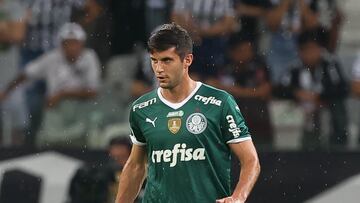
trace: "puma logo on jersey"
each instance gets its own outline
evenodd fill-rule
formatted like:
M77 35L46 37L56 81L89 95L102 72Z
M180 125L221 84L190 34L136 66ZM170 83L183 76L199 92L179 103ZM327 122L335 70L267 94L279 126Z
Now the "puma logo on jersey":
M156 98L152 98L154 99L151 99L147 101L137 104L136 103L133 107L133 111L135 111L137 109L141 109L151 105L155 103L156 103Z
M229 133L230 131L233 135L235 139L236 138L239 137L241 132L240 128L238 128L236 124L233 116L231 115L227 115L226 118L229 124Z
M195 97L195 101L196 100L200 101L204 103L204 105L211 104L219 106L221 106L222 101L217 99L216 98L212 96L208 97L205 97L200 95L196 95Z
M155 122L157 118L156 116L154 120L152 120L148 118L146 118L145 122L151 123L153 126L153 127L157 127L155 126Z
M180 144L175 144L173 148L174 149L157 150L153 150L152 153L151 158L153 163L162 163L160 162L170 163L170 167L173 167L177 165L178 161L184 162L182 161L200 160L204 160L206 159L205 154L205 148L196 148L198 149L191 148L187 148L187 145L184 143Z

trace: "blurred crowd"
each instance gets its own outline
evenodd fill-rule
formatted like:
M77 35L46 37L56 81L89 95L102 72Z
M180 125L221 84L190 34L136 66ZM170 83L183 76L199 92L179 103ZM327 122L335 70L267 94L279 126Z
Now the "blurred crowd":
M337 55L337 51L344 15L337 0L113 0L0 0L0 142L1 146L23 146L32 147L101 145L115 135L127 134L118 127L127 122L129 104L140 95L156 87L145 46L147 37L158 25L168 22L175 22L188 30L194 42L194 61L190 68L192 78L228 91L234 96L246 120L256 145L266 148L273 148L275 133L269 104L273 101L288 100L300 108L303 115L301 145L306 151L327 148L346 148L349 138L349 120L345 103L349 96L360 96L360 58L354 63L352 78L346 77ZM325 111L329 113L329 124L322 125L321 115ZM322 132L328 132L326 143L323 139Z

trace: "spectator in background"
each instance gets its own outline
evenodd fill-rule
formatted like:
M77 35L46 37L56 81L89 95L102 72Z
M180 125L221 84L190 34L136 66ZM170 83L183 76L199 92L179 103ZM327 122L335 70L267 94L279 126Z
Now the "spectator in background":
M239 17L241 27L241 31L240 31L242 35L246 35L254 43L253 46L258 50L260 34L259 26L260 22L265 15L266 13L266 7L265 0L234 0L236 12Z
M342 23L344 17L342 12L339 7L339 2L336 0L310 0L310 8L315 11L318 17L319 24L318 31L320 35L323 45L329 52L334 53L336 50L339 42L339 38L340 30Z
M353 66L352 73L351 89L352 93L355 97L360 98L360 52L359 52ZM358 128L358 143L360 143L360 128Z
M18 70L18 51L19 53L18 45L21 43L25 36L26 24L26 10L20 3L18 0L0 0L0 92L3 91L7 84L16 74ZM5 100L0 103L0 143L7 144L12 140L12 144L17 145L22 144L23 141L24 131L27 122L25 105L23 95L23 88L19 88ZM7 140L3 137L6 136L11 139Z
M89 101L96 96L99 83L99 63L96 54L91 50L84 48L84 43L86 39L85 33L79 25L74 23L66 23L60 30L58 35L61 43L60 47L43 55L39 58L29 63L22 73L8 85L7 89L0 95L0 98L4 98L8 95L20 84L29 79L45 79L47 86L47 107L42 131L41 135L45 142L51 142L51 139L57 140L63 140L69 138L71 142L71 133L75 133L79 134L84 133L79 126L80 130L71 130L71 126L79 123L83 125L87 123L80 119L86 119L85 115L89 109L85 109L85 101ZM36 141L31 140L32 144Z
M97 54L99 58L101 66L102 72L102 76L105 76L105 66L110 57L111 51L111 32L112 27L111 22L111 17L109 13L109 0L85 0L84 8L80 10L75 10L73 13L72 20L80 24L84 29L87 34L86 47L93 49Z
M83 0L30 0L22 2L26 6L29 14L29 19L27 22L26 38L21 49L21 53L20 68L25 68L28 63L46 52L51 50L56 47L56 38L61 26L70 21L71 15L73 8L79 8L83 6ZM26 106L27 106L30 119L29 126L26 137L29 138L30 142L34 139L40 127L43 116L43 106L45 105L46 89L45 81L39 80L31 83L26 91Z
M298 59L298 55L296 43L297 35L302 31L316 28L319 24L317 13L310 8L309 1L303 0L266 0L269 7L266 16L265 21L271 32L270 45L268 48L267 61L269 64L271 71L271 75L273 83L278 84L281 78L288 70L291 64Z
M316 32L306 31L299 36L298 42L300 57L302 62L294 66L289 75L285 76L282 82L287 88L283 92L298 101L303 108L305 116L302 141L304 149L313 150L321 147L320 134L321 136L320 115L323 108L329 109L331 121L330 137L330 147L345 147L347 142L347 128L348 123L347 112L345 106L345 101L348 91L348 85L343 75L341 67L336 58L323 49L319 40Z
M143 61L142 65L139 65L138 69L135 75L135 77L132 83L131 94L131 95L134 101L136 99L145 93L151 91L153 88L155 84L155 77L150 66L149 68L147 64L148 61Z
M79 168L75 173L70 182L67 203L114 203L116 195L118 184L118 180L122 169L129 156L131 150L131 146L130 142L127 137L116 137L111 140L107 148L109 155L109 161L105 164L91 163L86 163Z
M235 35L229 39L229 51L228 53L230 61L221 71L219 76L220 82L220 88L229 92L233 95L243 114L247 121L247 124L252 131L253 139L257 146L262 147L271 147L273 142L273 129L271 124L268 106L268 102L271 96L271 86L269 73L265 61L259 56L256 53L253 40L246 35Z
M194 41L194 52L195 59L190 69L190 73L193 79L202 81L213 78L220 67L224 66L225 60L225 54L227 41L227 37L237 29L236 24L234 7L231 0L199 0L195 1L191 0L175 0L171 16L172 21L180 25L190 32L191 37Z
M147 32L146 37L149 37L151 33L156 27L165 23L169 21L169 13L170 1L168 0L146 0L145 6L146 34Z
M110 189L110 197L111 203L115 201L118 188L120 175L123 168L130 154L131 150L131 144L130 140L126 137L116 137L112 139L111 139L108 147L108 151L110 159L110 167L115 177L115 181L112 185Z
M111 50L111 57L107 65L105 79L105 98L109 98L106 100L112 100L113 102L107 105L110 110L108 115L113 122L124 122L127 120L127 116L122 112L128 112L127 109L131 100L131 94L132 82L135 76L139 62L143 57L145 37L146 36L145 27L145 0L111 0L109 10L111 12L112 20Z

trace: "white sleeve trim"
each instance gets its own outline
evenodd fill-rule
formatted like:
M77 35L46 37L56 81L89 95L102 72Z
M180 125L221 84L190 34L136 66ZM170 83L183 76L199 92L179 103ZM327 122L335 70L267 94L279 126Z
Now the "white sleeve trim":
M245 137L233 139L226 142L227 144L238 143L249 140L253 140L252 139L249 135L249 137Z
M133 144L141 146L143 146L147 144L139 141L138 141L134 135L131 134L129 135Z

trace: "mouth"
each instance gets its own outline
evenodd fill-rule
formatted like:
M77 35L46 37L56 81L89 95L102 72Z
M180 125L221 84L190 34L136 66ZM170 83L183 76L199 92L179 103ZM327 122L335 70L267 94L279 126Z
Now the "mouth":
M160 82L165 80L167 78L164 76L157 76L158 81L160 81Z

